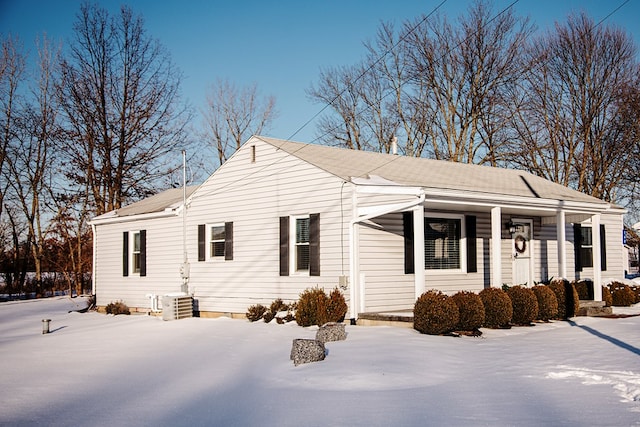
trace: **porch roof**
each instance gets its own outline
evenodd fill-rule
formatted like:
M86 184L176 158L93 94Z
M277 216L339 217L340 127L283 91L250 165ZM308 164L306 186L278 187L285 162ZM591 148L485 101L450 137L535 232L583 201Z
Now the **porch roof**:
M525 171L404 156L338 148L283 140L259 136L257 138L309 163L347 181L355 177L360 178L378 176L402 185L422 187L426 190L450 190L454 192L471 192L481 195L486 194L489 199L498 196L507 196L575 202L598 205L605 210L610 204L601 200L537 176Z

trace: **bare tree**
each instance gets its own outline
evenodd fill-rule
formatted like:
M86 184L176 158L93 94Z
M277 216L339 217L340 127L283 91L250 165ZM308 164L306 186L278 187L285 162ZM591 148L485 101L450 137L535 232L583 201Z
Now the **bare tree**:
M521 62L519 53L532 29L527 19L516 18L510 8L492 17L493 12L486 2L477 2L470 9L467 16L462 16L456 27L441 17L432 18L423 17L405 23L397 36L392 24L383 24L378 31L375 43L366 44L369 54L363 65L330 69L321 73L319 86L308 91L311 98L331 107L331 114L323 116L318 127L323 141L333 140L348 148L365 149L388 152L393 137L397 136L402 150L409 156L429 155L434 158L465 162L498 164L503 144L501 129L511 116L505 92L510 82L515 80L526 64Z
M8 37L2 40L0 48L0 106L1 110L0 149L0 175L3 179L0 185L0 219L1 219L4 206L4 200L8 187L9 183L7 167L7 155L10 143L15 139L16 122L19 115L20 101L18 90L25 78L25 58L22 52L22 45L16 38Z
M38 68L33 80L36 85L32 90L31 102L25 106L20 119L14 126L14 137L8 146L6 160L9 180L13 197L13 202L22 214L27 228L27 241L34 264L36 284L41 285L42 261L44 257L44 245L48 226L47 211L53 206L45 200L49 194L54 160L54 145L59 137L56 99L54 85L55 71L59 50L52 50L48 39L44 38L38 48Z
M435 117L428 134L431 144L430 155L435 158L470 163L496 163L501 142L496 140L497 132L506 121L502 114L509 111L505 104L504 90L523 70L526 64L520 61L519 51L525 46L526 39L533 29L528 20L517 18L511 9L507 9L493 16L493 11L485 1L472 4L467 16L460 17L457 25L453 25L445 18L439 17L426 21L426 25L418 26L410 38L412 56L413 79L426 89L426 100L423 104L428 116Z
M631 38L620 30L597 25L585 15L571 16L565 25L556 24L556 30L531 43L529 56L537 64L533 72L523 74L517 95L521 100L521 106L513 120L512 128L515 135L512 161L541 176L599 198L617 200L616 192L625 182L625 174L638 161L634 154L638 140L637 128L638 112L633 103L638 91L638 65L636 61L636 49Z
M156 192L155 185L158 179L170 172L171 155L177 156L186 143L184 129L189 117L188 111L180 104L179 89L181 75L174 66L168 54L158 42L145 33L143 18L135 15L130 8L123 6L117 16L111 17L105 9L84 4L81 9L74 27L74 35L69 58L62 62L61 69L60 102L66 118L68 136L64 151L69 158L67 178L81 188L87 188L97 214L118 208L124 203Z
M277 115L274 96L263 97L259 95L257 85L254 84L246 88L239 88L227 80L219 80L210 87L207 97L207 108L203 112L206 128L204 136L216 150L218 159L220 165L230 157L251 135L260 134L267 130Z
M363 121L360 112L363 108L362 89L359 85L363 83L359 78L362 68L358 66L351 67L329 68L321 72L319 87L312 87L306 92L310 98L331 107L335 115L326 115L321 118L318 127L320 140L330 145L335 145L351 149L363 150L367 144L366 138L362 131Z

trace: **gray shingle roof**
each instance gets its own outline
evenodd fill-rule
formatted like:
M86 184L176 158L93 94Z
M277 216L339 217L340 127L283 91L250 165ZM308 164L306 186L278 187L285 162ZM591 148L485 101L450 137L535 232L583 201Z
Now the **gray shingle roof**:
M109 217L121 217L142 214L161 212L167 209L179 207L182 203L183 199L183 188L173 188L161 192L157 194L123 207L114 211L109 212L96 218L97 219ZM199 186L189 186L185 191L188 198Z
M256 137L284 151L347 181L354 177L364 178L376 175L403 185L418 186L427 189L439 189L468 191L490 195L520 196L554 200L560 200L608 205L606 202L524 171L518 170L403 156L330 147L313 144L307 144L259 136Z

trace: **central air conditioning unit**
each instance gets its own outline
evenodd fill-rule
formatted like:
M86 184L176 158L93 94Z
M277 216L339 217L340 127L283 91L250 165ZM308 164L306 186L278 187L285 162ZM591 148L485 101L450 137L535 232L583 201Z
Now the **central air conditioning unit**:
M191 296L182 294L180 295L166 295L162 297L162 316L163 320L174 320L193 317L193 301Z

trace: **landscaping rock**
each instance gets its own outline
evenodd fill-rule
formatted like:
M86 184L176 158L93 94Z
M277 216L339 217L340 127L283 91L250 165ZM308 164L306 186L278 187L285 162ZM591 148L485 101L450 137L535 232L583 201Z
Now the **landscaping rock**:
M320 341L324 343L334 341L346 340L345 326L343 323L329 322L320 327L316 334L316 340Z
M295 366L306 363L320 361L325 359L325 347L323 342L315 339L294 339L293 341L290 359L293 360Z

